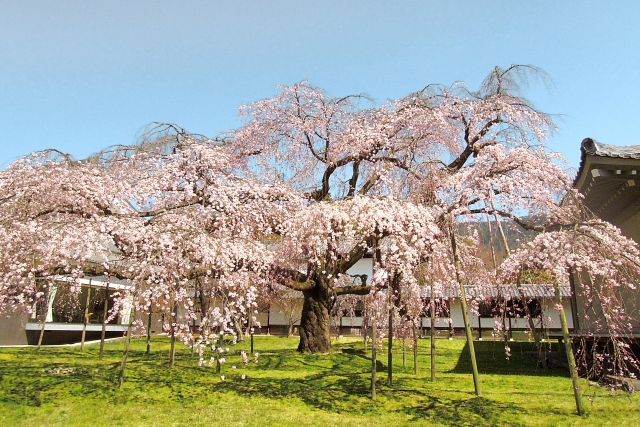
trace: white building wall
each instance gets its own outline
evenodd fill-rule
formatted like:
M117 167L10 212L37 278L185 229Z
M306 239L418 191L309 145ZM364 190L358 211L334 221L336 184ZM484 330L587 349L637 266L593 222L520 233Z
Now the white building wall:
M339 325L346 327L361 327L363 322L363 318L361 317L342 317L341 320L341 324Z
M560 329L561 327L558 313L555 308L555 302L547 299L542 300L542 310L545 328ZM460 304L458 300L451 300L450 303L451 320L455 328L464 328L464 321ZM573 319L570 300L566 299L562 301L569 329L573 328ZM528 329L529 325L528 320L523 318L511 318L511 329ZM495 318L480 318L480 324L483 329L492 329L494 326ZM471 329L477 329L479 325L478 316L470 312L468 312ZM440 323L436 320L436 328L448 327L447 319L440 319ZM426 328L430 327L430 318L422 318L422 326ZM534 319L536 326L540 327L542 322L538 319ZM509 326L509 320L506 318L506 325Z
M269 312L269 325L280 326L288 326L289 322L284 310L281 309L278 305L274 303L275 304L271 304ZM293 325L298 325L301 323L297 320Z
M356 264L347 271L350 274L354 275L358 275L367 274L367 283L369 283L371 279L372 275L373 267L373 258L364 258L359 260Z

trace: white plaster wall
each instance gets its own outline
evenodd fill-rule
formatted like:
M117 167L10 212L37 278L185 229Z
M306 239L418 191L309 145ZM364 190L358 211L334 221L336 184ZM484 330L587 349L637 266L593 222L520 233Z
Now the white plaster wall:
M360 327L362 326L363 318L361 317L342 317L341 320L341 326L350 327Z
M269 312L269 325L283 325L288 326L289 322L287 317L284 313L284 310L281 310L277 304L271 304ZM300 325L299 320L293 324L296 325ZM266 326L266 320L264 324Z
M545 326L549 328L557 329L561 328L558 311L556 311L554 302L546 299L542 301L542 310ZM452 321L455 328L464 328L464 322L460 305L457 300L451 300L450 304ZM563 302L563 306L569 329L573 328L573 320L570 301L566 298ZM523 318L511 318L511 329L529 329L528 320ZM495 318L481 318L481 328L493 329ZM469 318L470 326L474 329L478 329L478 317L469 311ZM429 319L423 319L422 323L424 327L429 327L430 323ZM540 321L535 318L536 326L540 326ZM507 318L506 323L508 328L509 322ZM436 324L437 327L441 325Z
M435 321L435 327L438 328L449 328L451 319L450 318L446 318L440 317L442 318L436 318ZM422 319L421 326L424 328L430 328L431 324L431 319L427 317L426 317Z
M359 274L357 275L366 274L367 276L367 283L369 283L371 279L372 275L373 265L373 258L364 258L359 260L356 264L347 271L350 274Z

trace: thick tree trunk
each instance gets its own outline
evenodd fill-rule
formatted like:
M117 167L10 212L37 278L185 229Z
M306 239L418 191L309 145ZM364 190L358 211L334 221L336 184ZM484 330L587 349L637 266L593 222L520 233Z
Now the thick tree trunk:
M331 297L327 287L320 282L313 289L303 292L304 301L299 329L300 337L300 342L298 348L298 352L311 353L324 353L329 351L331 346L330 333L330 316L329 309L331 301Z

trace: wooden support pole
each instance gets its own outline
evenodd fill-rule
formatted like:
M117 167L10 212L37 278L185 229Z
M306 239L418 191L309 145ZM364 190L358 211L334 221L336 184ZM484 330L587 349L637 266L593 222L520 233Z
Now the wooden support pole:
M406 338L403 332L402 347L402 359L403 367L406 367Z
M413 347L414 375L418 375L418 340L416 327L414 322L413 327Z
M430 323L431 321L430 330L430 359L431 381L435 383L436 377L436 352L435 335L436 337L435 328L435 311L436 307L435 302L433 282L431 282L431 289L430 312Z
M80 350L82 351L84 350L84 346L86 334L87 322L88 324L89 309L91 289L91 279L89 279L89 286L87 292L87 296L85 302L84 318L82 334L81 339L81 345Z
M474 386L476 395L481 397L481 391L480 382L475 353L472 333L467 312L466 295L462 278L460 271L461 269L458 250L453 229L451 231L451 241L457 280L460 288L460 302L465 328L467 343L469 348L472 367Z
M149 311L147 327L147 331L146 350L146 354L150 354L151 342L151 332L152 314L151 307L149 307Z
M175 366L176 339L177 314L177 302L173 301L172 303L171 324L170 323L171 331L171 336L170 334L171 339L170 344L171 342L170 353L170 361L169 366L171 370Z
M128 325L127 332L125 339L125 343L121 365L118 378L118 387L121 387L124 381L124 377L130 344L131 338L131 328L133 321L133 314L131 312Z
M371 387L371 396L373 401L376 401L376 371L377 365L376 367L377 362L376 358L377 354L376 347L377 347L376 338L376 334L377 324L376 326L375 312L372 317L372 332L371 336L372 342L372 364Z
M570 337L565 314L562 303L562 298L558 281L556 279L555 286L556 299L562 330L563 340L567 357L567 360L571 376L574 395L578 415L582 416L585 415L585 409L580 395L579 380L575 360L572 347L572 342Z
M388 327L388 365L387 369L388 377L388 385L391 387L393 384L393 318L394 310L392 305L389 310Z
M100 346L99 359L103 358L104 345L106 332L106 327L108 315L108 308L109 288L111 282L107 281L105 292L105 299L103 309L103 317L102 322L101 339Z

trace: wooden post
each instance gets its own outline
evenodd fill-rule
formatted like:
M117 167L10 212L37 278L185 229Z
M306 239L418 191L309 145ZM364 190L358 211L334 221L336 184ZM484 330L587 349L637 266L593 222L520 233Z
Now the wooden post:
M44 307L44 301L43 306L40 311L40 322L41 327L39 337L37 348L37 352L41 351L40 350L43 339L45 329L46 319L48 315L49 307L48 307L50 288L48 289L46 301L47 300L46 310ZM35 278L34 281L37 287L37 281ZM37 315L37 305L36 303L36 317ZM43 296L42 300L45 301Z
M175 346L176 340L175 327L177 323L177 304L174 300L172 303L172 307L171 324L170 323L171 331L171 336L170 359L170 369L174 368L175 362L175 353L176 349Z
M404 333L403 331L402 349L402 359L403 367L406 367L406 336L405 338Z
M43 339L43 337L45 329L46 317L45 318L41 320L41 326L38 343L37 348L37 352L41 351L40 350Z
M467 312L466 295L462 278L460 273L461 265L460 267L459 253L457 247L453 227L451 230L451 241L455 267L457 280L460 288L460 302L465 328L466 337L469 348L472 367L474 386L476 395L481 396L480 382L475 353L472 333Z
M414 354L413 353L414 363L414 375L418 375L418 350L417 346L418 346L417 332L416 327L414 322L413 327L413 346L414 346L413 350Z
M375 312L372 316L372 347L371 345L372 351L372 364L371 387L371 392L372 400L376 402L376 362L377 364L376 357L376 329L377 327L375 317Z
M255 353L254 352L254 328L252 327L250 331L250 343L251 353L252 357Z
M151 332L152 314L151 307L149 307L149 311L147 329L146 351L146 354L150 354L151 340Z
M387 368L388 376L388 385L391 387L393 384L393 324L393 306L391 306L389 310L388 329L388 370Z
M82 334L81 339L81 345L80 350L83 351L84 347L87 326L89 313L89 308L91 289L91 277L89 280L89 286L85 303L84 318Z
M430 357L431 381L434 382L436 378L436 359L435 328L435 311L436 309L433 282L431 282L430 287L431 292L430 307Z
M364 318L363 317L363 322L361 326L361 330L365 329L364 330L364 348L365 354L367 351L367 341L368 333L366 325L364 322Z
M105 339L108 309L109 287L110 283L111 282L107 281L105 292L105 299L104 303L102 324L101 337L99 359L103 359L103 355L104 345Z
M574 356L572 348L572 342L570 337L565 314L562 304L562 298L558 281L556 279L555 286L556 300L560 319L565 350L571 376L574 395L578 415L583 416L585 411L581 397L580 392L578 375Z
M124 380L124 376L127 360L130 343L131 337L131 328L133 320L133 313L130 314L129 322L125 339L125 344L123 353L123 357L121 362L121 366L118 378L118 387L122 386Z

